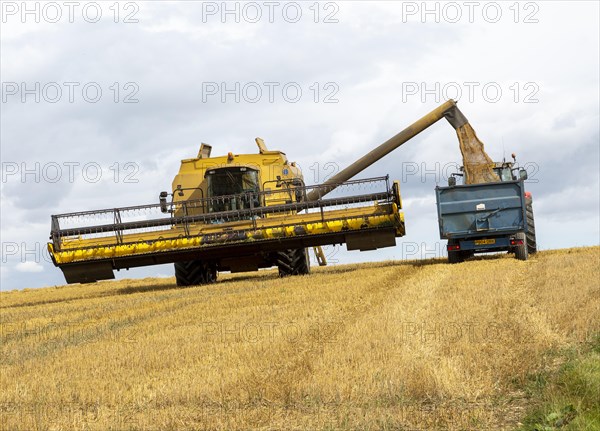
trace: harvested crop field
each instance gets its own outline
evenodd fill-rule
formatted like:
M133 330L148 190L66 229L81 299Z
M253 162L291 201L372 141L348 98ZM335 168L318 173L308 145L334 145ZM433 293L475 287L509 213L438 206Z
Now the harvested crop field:
M280 279L274 271L222 276L217 284L177 289L174 278L117 281L1 293L1 370L0 415L2 430L245 429L450 429L516 429L536 399L529 389L532 377L561 366L561 351L582 347L600 331L600 247L544 251L524 262L507 255L489 256L450 266L442 260L378 263L317 268L308 276Z

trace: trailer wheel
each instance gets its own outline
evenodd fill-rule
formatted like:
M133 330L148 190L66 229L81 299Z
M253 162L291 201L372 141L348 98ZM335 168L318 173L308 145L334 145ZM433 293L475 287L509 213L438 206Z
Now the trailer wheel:
M448 251L448 263L452 264L464 262L464 256L463 252L459 250L460 251ZM449 240L447 245L455 245L456 243L455 241Z
M448 262L451 264L460 263L464 261L464 259L460 251L449 251L448 254Z
M528 231L526 237L527 235L527 244L528 254L533 254L537 252L537 248L534 217L532 206L532 198L526 198L526 211Z
M176 281L177 285L183 287L197 285L214 283L217 279L217 272L216 265L200 260L177 262L174 264Z
M279 270L279 276L283 277L295 275L306 275L310 273L310 264L308 252L304 247L299 249L290 249L276 253L276 264Z
M521 240L522 240L522 244L515 247L515 255L516 259L526 261L528 258L528 251L527 238L523 232L520 232L516 234L516 239Z

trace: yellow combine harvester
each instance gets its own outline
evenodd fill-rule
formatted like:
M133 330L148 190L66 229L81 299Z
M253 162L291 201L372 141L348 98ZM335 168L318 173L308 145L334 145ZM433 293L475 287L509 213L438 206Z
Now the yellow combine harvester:
M388 177L351 180L355 175L440 119L445 117L456 130L467 122L453 101L448 101L387 141L321 185L305 186L301 170L281 152L268 150L261 138L255 139L260 151L256 154L229 154L211 158L211 147L203 143L196 158L182 160L180 169L173 182L171 194L163 191L155 204L53 215L49 251L55 265L61 268L68 283L84 283L114 278L114 270L174 262L177 285L184 286L215 282L218 271L242 272L277 266L281 276L309 274L310 268L307 248L346 243L348 250L371 250L395 245L395 238L406 234L398 181L390 183Z

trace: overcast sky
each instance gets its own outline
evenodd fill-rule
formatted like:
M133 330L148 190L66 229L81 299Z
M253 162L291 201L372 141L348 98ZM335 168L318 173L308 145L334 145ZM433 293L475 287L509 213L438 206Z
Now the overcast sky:
M539 248L548 249L599 244L599 75L599 2L299 2L120 2L1 2L1 198L2 290L63 284L62 272L49 263L45 252L51 214L156 202L160 191L169 190L181 159L196 156L201 141L213 145L213 154L257 152L254 137L261 136L270 148L284 151L303 168L306 183L320 182L335 169L341 169L449 98L455 98L495 161L516 152L518 162L529 170L528 190L533 194ZM423 258L442 254L446 242L439 240L434 190L461 161L456 134L443 120L362 173L363 177L387 175L401 180L407 235L397 240L397 247L363 253L327 248L329 259L341 263L371 260ZM119 272L118 277L171 276L171 264Z

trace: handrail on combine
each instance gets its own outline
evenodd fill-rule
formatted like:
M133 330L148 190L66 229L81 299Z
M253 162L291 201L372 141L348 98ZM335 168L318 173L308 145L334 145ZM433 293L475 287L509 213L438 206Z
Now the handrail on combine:
M325 221L324 208L369 202L388 203L395 199L393 190L389 185L389 176L349 181L336 185L340 187L367 186L385 185L384 191L349 196L288 203L279 205L268 206L250 207L244 209L189 215L189 210L211 204L215 201L224 201L244 198L251 203L254 196L264 196L279 191L248 192L239 194L168 203L168 216L143 220L127 221L122 221L122 216L129 212L153 211L157 212L162 209L160 204L141 205L92 211L76 212L56 215L52 216L51 238L55 251L60 251L62 247L62 240L71 237L108 233L113 233L117 244L124 244L123 235L125 231L139 229L183 226L188 237L189 235L189 226L194 223L215 224L245 220L254 220L278 214L295 213L317 209L321 212L321 220ZM89 225L65 228L61 228L61 219L76 219L101 218L102 215L111 217L114 222L94 225ZM324 185L313 185L294 188L301 192L302 196L306 196L307 190L318 190Z

